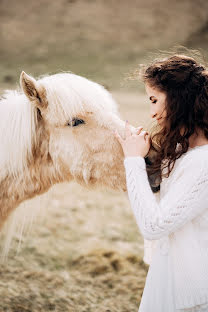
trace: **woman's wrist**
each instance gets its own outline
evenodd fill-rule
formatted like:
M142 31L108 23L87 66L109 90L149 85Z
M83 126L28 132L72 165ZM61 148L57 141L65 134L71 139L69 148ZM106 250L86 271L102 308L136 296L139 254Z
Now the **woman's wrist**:
M124 159L124 165L126 168L130 166L130 167L134 166L132 167L136 166L142 169L145 169L146 167L146 165L144 157L143 157L139 155L135 156L126 156Z
M138 154L134 154L128 153L130 154L125 154L125 158L130 157L141 157L143 158L146 157L141 154L143 153Z
M127 157L143 157L143 159L146 155L143 154L145 153L139 152L134 153L130 152L128 152L124 153L124 156Z

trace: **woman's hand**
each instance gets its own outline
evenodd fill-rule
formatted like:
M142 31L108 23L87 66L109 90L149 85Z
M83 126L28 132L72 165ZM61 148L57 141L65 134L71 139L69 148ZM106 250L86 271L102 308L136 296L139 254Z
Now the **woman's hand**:
M125 128L125 139L122 139L120 135L118 133L116 129L114 133L114 134L122 146L125 157L132 156L139 156L144 157L148 154L150 147L150 137L147 131L142 131L143 127L138 127L136 133L132 134L130 128L128 121L126 121Z

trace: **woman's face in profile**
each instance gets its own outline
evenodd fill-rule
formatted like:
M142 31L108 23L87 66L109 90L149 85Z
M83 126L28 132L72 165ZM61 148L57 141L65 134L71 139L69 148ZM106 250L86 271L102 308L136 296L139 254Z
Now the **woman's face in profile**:
M151 101L150 108L150 112L151 118L155 119L160 126L164 121L166 116L165 104L166 100L166 94L163 92L159 91L159 90L152 87L146 83L145 82L145 86L146 92L150 101Z

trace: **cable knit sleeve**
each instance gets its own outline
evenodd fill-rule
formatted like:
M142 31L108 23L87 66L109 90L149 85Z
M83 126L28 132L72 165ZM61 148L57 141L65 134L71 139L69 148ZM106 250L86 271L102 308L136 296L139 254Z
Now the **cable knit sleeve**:
M178 230L186 223L201 213L202 213L205 208L208 208L208 161L205 157L197 158L196 157L188 158L177 167L174 173L174 178L168 178L173 183L169 183L165 194L158 204L157 201L149 185L144 158L137 156L135 157L126 157L124 160L124 164L126 172L126 179L128 195L138 226L144 238L150 240L158 239Z

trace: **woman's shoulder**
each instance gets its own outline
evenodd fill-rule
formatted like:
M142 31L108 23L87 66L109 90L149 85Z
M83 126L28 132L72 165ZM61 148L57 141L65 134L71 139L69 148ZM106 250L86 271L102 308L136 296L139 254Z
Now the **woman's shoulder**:
M204 165L208 165L208 144L205 145L197 146L193 148L189 148L187 152L181 156L185 155L184 156L182 159L185 159L182 161L187 161L187 162L199 164Z
M192 185L200 185L204 183L204 182L208 180L208 145L207 148L198 148L190 149L179 158L176 160L175 164L168 177L166 174L168 170L166 166L162 171L164 173L160 186L160 200L170 188L174 192L174 184L178 192L183 191L185 187L188 187Z
M173 168L171 172L169 177L174 177L174 178L185 174L189 174L192 171L193 175L199 170L204 170L204 174L206 171L208 174L208 143L205 147L205 145L201 146L197 146L193 148L189 148L187 152L183 154L176 160ZM164 174L168 169L164 167L163 172Z
M195 168L204 168L204 170L208 169L208 144L207 146L203 145L204 146L198 146L194 148L190 149L178 159L178 161L179 167L183 166L182 167L187 170L192 170Z

